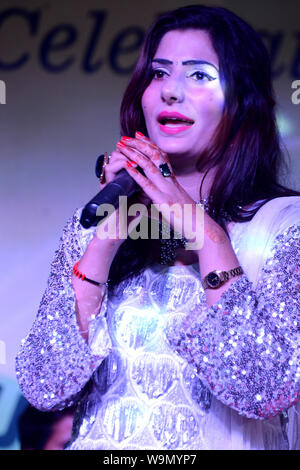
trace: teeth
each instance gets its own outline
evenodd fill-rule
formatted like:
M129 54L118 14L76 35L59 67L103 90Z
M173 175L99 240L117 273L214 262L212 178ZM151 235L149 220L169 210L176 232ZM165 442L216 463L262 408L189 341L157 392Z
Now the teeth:
M169 125L173 126L174 125L182 125L182 124L186 125L190 125L194 124L190 121L188 120L181 120L177 118L173 118L169 117L171 118L163 119L161 121L162 124L167 126Z
M192 125L192 123L190 121L174 119L166 119L168 120L163 120L162 123L163 125L172 127L175 126L186 125L184 126Z
M174 127L183 126L187 126L190 125L186 122L178 122L170 123L171 122L164 124L166 127Z

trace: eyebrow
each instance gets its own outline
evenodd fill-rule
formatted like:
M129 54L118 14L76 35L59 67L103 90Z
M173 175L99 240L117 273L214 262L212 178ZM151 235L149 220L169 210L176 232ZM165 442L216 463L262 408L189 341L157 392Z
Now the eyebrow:
M213 64L207 61L201 60L188 60L182 62L182 65L193 65L204 64L209 65L213 67L218 71L218 68ZM165 65L173 65L173 62L167 59L157 58L153 59L152 62L154 62Z

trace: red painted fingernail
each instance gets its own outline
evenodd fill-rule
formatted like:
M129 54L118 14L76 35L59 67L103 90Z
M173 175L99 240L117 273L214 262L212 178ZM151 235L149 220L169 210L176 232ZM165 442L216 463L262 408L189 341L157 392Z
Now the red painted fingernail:
M121 139L121 141L125 141L125 142L133 139L129 138L131 137L122 136Z
M126 147L126 145L122 142L121 141L117 143L117 146L122 147Z
M133 168L133 165L128 161L126 161L126 167L129 168Z
M137 168L138 166L139 165L135 162L129 159L126 161L126 165L128 162L128 167L133 168Z
M142 132L136 131L136 136L141 137L147 137L141 133Z

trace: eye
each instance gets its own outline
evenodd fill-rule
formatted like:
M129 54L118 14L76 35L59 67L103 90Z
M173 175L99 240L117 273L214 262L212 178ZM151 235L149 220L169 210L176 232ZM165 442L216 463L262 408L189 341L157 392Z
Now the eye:
M167 72L161 69L153 69L152 71L152 75L153 79L157 79L155 80L162 79L166 74L167 76Z
M204 72L198 71L197 71L190 73L188 76L192 78L196 81L203 81L205 79L209 81L215 80L217 78L212 77L206 73Z

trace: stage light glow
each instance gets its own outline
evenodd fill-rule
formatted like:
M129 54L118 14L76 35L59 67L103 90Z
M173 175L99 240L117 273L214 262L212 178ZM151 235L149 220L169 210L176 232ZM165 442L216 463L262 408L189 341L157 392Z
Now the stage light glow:
M288 117L282 113L280 113L280 112L276 114L276 119L278 128L281 136L283 137L287 137L292 135L294 130L295 130L295 126L292 120Z

